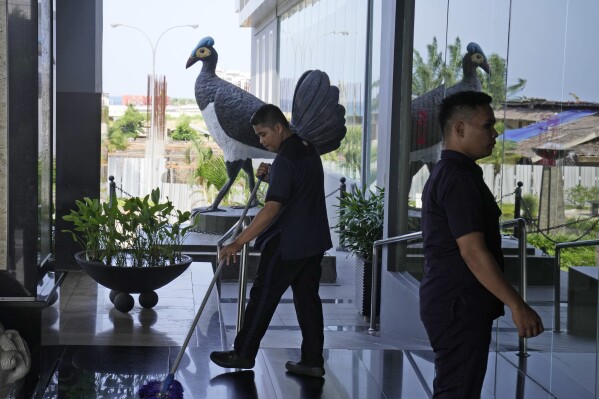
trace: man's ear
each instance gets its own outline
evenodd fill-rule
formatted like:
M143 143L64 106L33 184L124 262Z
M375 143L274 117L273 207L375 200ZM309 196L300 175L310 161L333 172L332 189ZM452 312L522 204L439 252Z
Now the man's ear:
M459 137L463 138L464 136L465 123L461 120L457 120L454 124L454 129L456 133Z
M275 123L274 127L277 133L280 134L284 131L284 127L283 127L282 123L278 122L276 123Z

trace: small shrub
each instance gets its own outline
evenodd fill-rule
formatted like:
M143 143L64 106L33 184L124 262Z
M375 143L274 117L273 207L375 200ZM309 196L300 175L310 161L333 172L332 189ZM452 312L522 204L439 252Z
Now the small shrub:
M522 196L521 216L528 220L536 219L538 211L539 204L538 197L528 194Z
M544 235L539 233L527 234L527 242L532 245L542 250L551 256L555 256L555 243L570 242L578 239L584 240L595 239L591 236L581 238L572 234L556 233L552 233ZM560 254L561 260L560 265L562 269L572 266L590 266L595 265L595 246L579 247L561 249Z
M183 241L188 231L195 223L187 224L192 219L189 211L182 212L176 209L170 200L160 203L160 192L158 188L144 197L132 197L124 199L121 206L113 203L87 198L75 201L76 206L68 215L62 216L64 220L72 223L72 229L62 231L69 234L86 252L86 261L100 261L112 266L153 267L180 262L182 257L181 249Z
M171 139L178 141L192 141L198 137L198 133L190 126L191 120L187 115L183 115L180 119L176 127L171 133Z
M384 210L384 189L377 187L376 192L366 189L365 190L357 189L347 192L339 198L339 203L337 212L338 220L337 224L333 227L339 235L340 242L351 251L367 260L372 260L372 250L374 242L382 238L383 232Z
M580 183L575 186L566 190L567 201L576 206L577 209L583 209L586 204L590 201L599 199L599 187L590 187L582 186Z

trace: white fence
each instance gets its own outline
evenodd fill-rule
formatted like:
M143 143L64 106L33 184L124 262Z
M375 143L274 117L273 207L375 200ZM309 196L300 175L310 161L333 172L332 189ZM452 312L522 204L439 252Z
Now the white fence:
M108 157L107 176L113 176L117 189L117 196L143 196L149 193L146 189L147 170L149 165L145 158L123 157ZM167 182L167 170L164 158L156 160L159 164L157 167L161 176L157 179L161 194L163 200L167 198L172 202L176 209L183 211L190 210L194 208L210 205L211 201L216 193L211 194L212 198L208 199L202 187L197 186L185 183L171 183ZM236 203L243 204L247 201L247 195L241 190L233 190L230 199ZM106 181L106 193L108 193L108 181ZM239 175L244 175L243 170Z
M503 197L504 203L513 203L516 197L507 195L514 192L518 182L523 182L522 193L524 195L530 194L537 197L540 197L542 178L542 172L543 166L539 165L504 165L499 174L494 175L493 165L489 164L482 164L483 174L486 184L489 186L496 197ZM554 167L561 172L564 180L564 191L579 184L587 187L591 187L599 185L599 168L591 167L569 166ZM418 201L425 183L429 175L427 168L422 168L413 179L410 195L411 199Z
M503 166L500 173L495 176L492 164L482 164L482 168L485 181L497 198L503 197L504 203L514 203L515 196L509 194L513 193L519 181L523 183L522 195L531 194L536 197L540 196L541 186L542 166L534 165L507 165ZM116 185L124 190L125 195L138 196L147 194L142 193L147 165L143 158L109 157L107 176L114 176ZM197 207L209 205L209 201L199 187L181 183L167 183L163 176L159 186L164 199L168 197L179 211L190 210ZM599 185L599 168L592 167L560 166L558 170L562 171L564 182L564 191L579 184L589 187ZM410 192L410 199L415 200L418 208L423 187L429 174L425 166L417 174L413 180ZM339 185L339 175L330 172L325 180L325 193L329 194L338 189ZM327 198L327 204L330 224L334 225L336 221L336 209L338 193ZM241 193L235 200L242 204L246 200ZM348 190L355 181L347 179ZM167 170L163 164L160 170ZM106 182L106 192L108 192L108 182ZM117 195L122 195L117 189Z

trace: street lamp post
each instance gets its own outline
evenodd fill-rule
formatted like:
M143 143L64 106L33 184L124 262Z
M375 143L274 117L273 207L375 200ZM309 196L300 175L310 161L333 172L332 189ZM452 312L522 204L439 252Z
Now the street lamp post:
M150 121L150 132L149 136L150 148L150 166L148 183L150 189L152 189L154 170L154 160L155 156L154 151L154 143L156 139L155 116L155 104L156 100L155 95L155 77L156 55L157 47L162 37L169 31L173 29L188 27L195 29L200 25L194 24L177 25L167 28L160 34L155 42L153 42L145 31L137 27L130 25L118 23L110 24L111 28L126 27L138 31L145 37L150 47L152 55L152 67L150 87L150 102L151 100L150 109L151 114Z

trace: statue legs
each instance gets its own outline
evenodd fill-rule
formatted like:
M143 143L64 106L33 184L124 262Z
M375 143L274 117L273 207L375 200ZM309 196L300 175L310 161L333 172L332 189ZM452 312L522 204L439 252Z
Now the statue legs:
M252 161L249 157L244 160L236 160L231 162L227 161L225 163L228 179L219 192L213 202L210 206L192 209L192 214L220 211L225 211L218 208L218 206L224 197L229 191L242 168L247 175L249 188L252 192L256 184L255 183ZM250 206L257 206L258 202L254 197Z
M252 161L249 157L247 159L243 161L243 165L242 167L247 176L248 185L250 192L253 192L255 185L254 171L253 168ZM250 207L254 207L258 205L259 204L258 200L255 195L250 204Z

